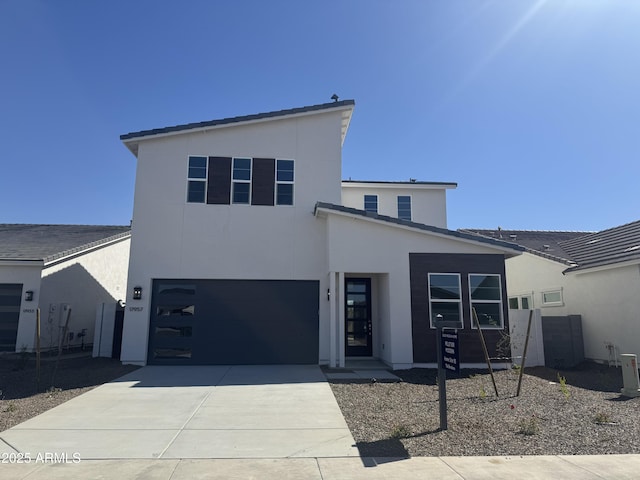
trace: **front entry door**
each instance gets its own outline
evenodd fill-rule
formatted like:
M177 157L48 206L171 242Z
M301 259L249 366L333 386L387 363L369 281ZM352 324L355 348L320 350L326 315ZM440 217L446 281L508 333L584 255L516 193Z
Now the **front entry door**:
M371 280L367 278L347 278L345 281L345 301L345 356L372 356L372 323L371 300Z

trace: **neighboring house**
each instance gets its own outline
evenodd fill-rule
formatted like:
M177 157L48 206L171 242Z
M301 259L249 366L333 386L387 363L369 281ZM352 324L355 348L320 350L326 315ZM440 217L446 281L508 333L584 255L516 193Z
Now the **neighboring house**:
M640 220L628 224L598 232L552 232L497 230L463 230L467 233L473 232L489 238L506 239L526 247L526 254L506 261L507 285L510 307L519 309L540 308L543 316L581 314L585 357L599 361L607 361L620 353L640 353Z
M435 363L435 331L430 320L438 314L461 325L462 361L469 364L483 361L478 335L471 325L471 305L476 306L490 347L494 345L509 321L504 276L504 258L520 254L523 248L500 240L446 230L445 191L456 184L419 182L341 182L343 145L355 103L349 100L313 106L123 134L122 141L138 159L130 263L121 360L130 364L265 364L294 363L344 366L348 357L378 358L396 369Z
M71 309L65 346L78 346L92 344L97 305L104 302L115 302L125 297L130 240L130 227L125 226L1 224L0 225L0 351L34 351L36 344L36 312L39 307L41 311L41 350L58 349L67 317L67 309Z

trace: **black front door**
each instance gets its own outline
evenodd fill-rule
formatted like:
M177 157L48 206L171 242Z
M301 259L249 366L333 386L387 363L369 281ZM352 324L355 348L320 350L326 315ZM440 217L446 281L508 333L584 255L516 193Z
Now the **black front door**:
M346 278L345 285L345 356L372 356L372 324L371 301L371 281L367 278Z

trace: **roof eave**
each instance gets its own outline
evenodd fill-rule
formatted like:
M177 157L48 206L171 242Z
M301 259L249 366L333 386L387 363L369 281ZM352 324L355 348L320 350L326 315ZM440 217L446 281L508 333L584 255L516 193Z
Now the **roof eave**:
M502 251L507 259L522 254L525 249L518 245L500 241L485 238L481 236L474 236L434 226L407 221L363 211L347 207L319 202L315 205L314 214L318 218L319 213L334 214L356 219L365 220L383 225L390 226L424 234L428 234L442 238L459 241L485 247L486 248L490 247Z
M157 129L139 131L121 135L120 138L124 145L137 157L139 142L153 139L162 138L185 134L200 133L218 129L262 123L270 121L274 121L338 111L342 111L341 128L341 145L344 143L355 105L355 101L351 100L336 102L336 106L330 103L316 106L285 110L280 114L276 112L268 112L264 114L259 114L227 118L208 122L201 122Z
M574 266L567 269L562 272L564 274L574 274L590 273L599 271L636 265L640 265L640 255L631 258L612 260L605 260L588 264Z
M391 189L395 188L404 189L455 189L459 186L454 182L404 182L364 181L342 180L342 187L349 188L368 188L372 187L384 189Z

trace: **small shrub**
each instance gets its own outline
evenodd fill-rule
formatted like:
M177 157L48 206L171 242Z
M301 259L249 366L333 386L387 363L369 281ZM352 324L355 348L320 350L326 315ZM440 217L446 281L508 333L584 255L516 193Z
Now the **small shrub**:
M540 432L539 420L534 416L530 416L532 417L526 419L522 419L518 422L519 432L524 435L534 435Z
M48 393L50 398L54 396L62 391L62 389L58 387L50 386L46 391L47 395Z
M560 385L560 390L566 399L569 399L570 395L570 393L568 387L566 383L566 378L558 373L557 375L558 381Z
M12 402L10 402L4 411L8 413L11 413L16 411L17 409L16 405Z
M482 400L485 400L487 396L486 390L485 389L483 384L480 388L479 395Z
M613 423L609 414L605 412L599 412L595 415L594 419L595 423L600 424L606 424Z
M404 424L395 425L391 432L391 438L399 439L400 438L405 438L411 435L411 433L410 428L406 425Z

